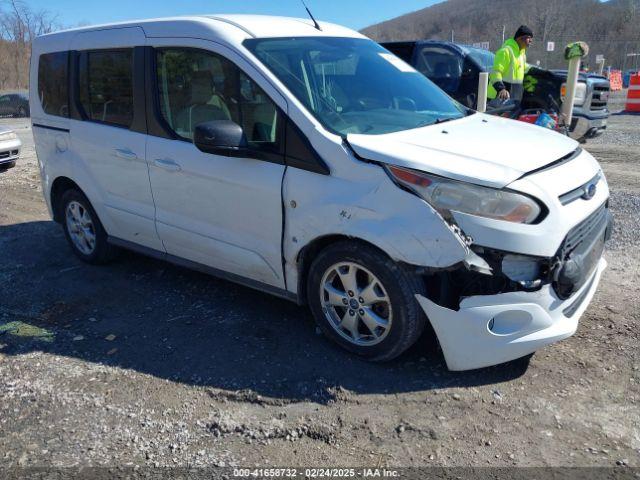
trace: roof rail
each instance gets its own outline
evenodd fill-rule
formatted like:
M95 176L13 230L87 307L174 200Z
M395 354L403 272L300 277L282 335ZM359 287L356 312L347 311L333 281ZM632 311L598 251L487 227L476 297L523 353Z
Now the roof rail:
M208 18L226 23L234 26L242 30L253 38L256 38L256 35L245 27L236 22L233 21L224 17L210 16Z

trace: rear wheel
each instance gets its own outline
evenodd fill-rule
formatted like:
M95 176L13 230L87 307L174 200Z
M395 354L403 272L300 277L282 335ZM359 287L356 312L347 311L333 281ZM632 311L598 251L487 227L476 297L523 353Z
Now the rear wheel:
M309 304L316 321L326 335L344 348L371 360L382 361L393 359L405 351L418 339L424 328L426 319L415 298L415 294L425 294L424 284L419 276L395 262L376 249L368 245L354 242L342 242L331 246L321 252L312 264L309 275L307 292Z
M76 190L68 190L63 194L61 202L63 225L65 235L74 253L83 261L93 264L104 264L113 259L117 253L117 248L109 244L107 240L107 235L97 215L86 196Z

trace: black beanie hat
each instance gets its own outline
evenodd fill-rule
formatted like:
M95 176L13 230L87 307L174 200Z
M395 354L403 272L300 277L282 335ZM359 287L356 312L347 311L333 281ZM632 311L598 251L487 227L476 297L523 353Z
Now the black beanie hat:
M516 39L522 36L528 36L533 37L533 33L531 29L525 25L521 25L516 32L513 38Z

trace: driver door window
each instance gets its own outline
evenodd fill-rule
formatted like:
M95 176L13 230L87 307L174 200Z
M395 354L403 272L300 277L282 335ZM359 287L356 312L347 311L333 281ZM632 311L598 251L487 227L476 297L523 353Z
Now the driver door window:
M157 49L157 76L160 113L167 126L180 138L187 141L193 141L195 127L200 123L216 120L230 120L242 127L251 150L277 153L281 151L281 129L282 117L276 106L259 86L230 61L216 54L202 50L182 48Z

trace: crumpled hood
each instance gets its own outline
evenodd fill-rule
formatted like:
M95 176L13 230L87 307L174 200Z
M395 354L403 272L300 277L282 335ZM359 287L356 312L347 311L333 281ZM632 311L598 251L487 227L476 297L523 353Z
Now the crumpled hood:
M436 125L382 135L348 134L347 141L359 156L373 161L405 167L459 180L492 187L501 188L513 182L528 172L541 168L573 152L578 146L577 142L559 133L531 124L478 113L464 118Z

